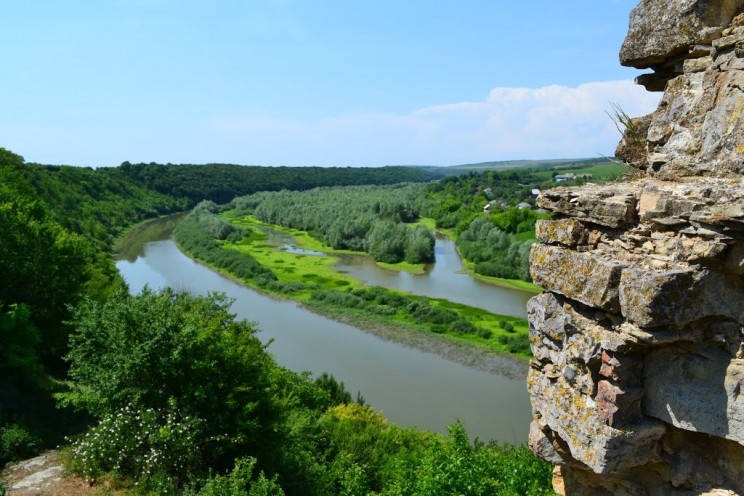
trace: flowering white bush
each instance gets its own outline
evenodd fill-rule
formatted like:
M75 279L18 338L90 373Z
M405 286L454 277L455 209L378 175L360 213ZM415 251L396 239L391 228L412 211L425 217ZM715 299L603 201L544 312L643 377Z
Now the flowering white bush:
M69 468L74 472L82 475L91 482L100 475L111 472L120 477L131 478L138 484L144 481L156 480L174 487L185 481L187 474L199 464L200 447L205 440L202 433L203 420L183 415L174 406L165 410L153 409L136 409L129 404L115 413L105 417L85 434L73 443L68 458Z

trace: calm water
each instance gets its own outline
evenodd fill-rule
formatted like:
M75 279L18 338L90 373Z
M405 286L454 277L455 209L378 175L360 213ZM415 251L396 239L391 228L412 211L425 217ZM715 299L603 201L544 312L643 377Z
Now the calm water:
M437 298L444 298L454 302L484 309L496 314L507 315L526 319L526 303L535 294L485 282L463 273L457 273L464 269L454 242L443 236L437 236L435 251L436 264L428 265L424 274L414 274L384 269L376 265L370 257L353 255L333 255L340 259L335 268L369 284L402 290L414 294ZM278 231L270 230L269 241L281 245L288 251L299 253L314 254L319 253L300 249L295 246L289 236Z
M471 436L513 443L526 442L531 413L524 379L511 379L467 367L431 354L408 348L309 312L292 302L275 300L240 285L193 261L180 252L170 238L146 242L140 235L137 242L139 249L130 247L126 251L128 257L117 260L117 266L133 293L139 292L146 284L155 289L169 286L199 295L214 291L223 292L235 300L232 309L240 317L255 321L261 330L259 336L264 341L273 340L269 349L279 363L296 371L309 371L316 375L327 371L343 381L353 395L358 389L372 406L383 411L386 417L397 424L442 432L458 418L463 420ZM155 221L152 228L161 238L167 236Z

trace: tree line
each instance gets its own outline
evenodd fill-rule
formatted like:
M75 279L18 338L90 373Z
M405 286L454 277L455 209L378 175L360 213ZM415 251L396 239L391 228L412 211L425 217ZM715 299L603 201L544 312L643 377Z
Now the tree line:
M404 224L418 221L421 207L416 203L423 186L415 184L401 184L389 186L362 186L327 188L318 188L301 192L264 192L236 198L229 204L240 215L251 215L264 222L305 231L334 249L361 251L368 253L377 261L387 263L396 263L404 261L415 264L434 262L434 237L432 231L420 225L411 228Z

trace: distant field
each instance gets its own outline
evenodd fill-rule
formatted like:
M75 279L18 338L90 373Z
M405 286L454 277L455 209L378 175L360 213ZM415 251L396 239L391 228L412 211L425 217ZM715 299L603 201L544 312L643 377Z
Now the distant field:
M432 166L411 166L414 168L426 171L429 175L444 177L444 176L459 175L471 172L482 172L493 170L526 169L526 168L537 169L560 169L563 173L572 171L579 168L591 168L597 166L617 165L607 159L602 157L596 158L559 159L541 160L517 160L493 162L486 162L482 163L440 167ZM587 169L584 173L593 173Z

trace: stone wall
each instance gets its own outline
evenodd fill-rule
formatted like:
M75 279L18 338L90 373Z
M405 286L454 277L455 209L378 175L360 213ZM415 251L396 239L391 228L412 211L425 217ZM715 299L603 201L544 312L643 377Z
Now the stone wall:
M557 465L553 484L560 493L573 495L616 494L651 495L744 494L744 256L744 14L744 1L643 0L633 11L629 33L621 52L621 63L654 70L638 79L651 90L664 89L663 99L655 113L635 120L615 153L632 163L638 175L625 183L558 188L542 193L537 204L556 213L552 220L539 222L531 257L532 278L547 290L527 304L533 357L527 381L534 414L530 435L530 447L542 458Z

